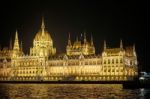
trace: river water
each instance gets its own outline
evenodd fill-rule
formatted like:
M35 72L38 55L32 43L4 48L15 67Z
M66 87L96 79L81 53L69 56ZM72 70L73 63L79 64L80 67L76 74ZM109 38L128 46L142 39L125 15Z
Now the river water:
M121 84L0 84L0 99L150 99L150 89L141 88L139 89L124 89Z

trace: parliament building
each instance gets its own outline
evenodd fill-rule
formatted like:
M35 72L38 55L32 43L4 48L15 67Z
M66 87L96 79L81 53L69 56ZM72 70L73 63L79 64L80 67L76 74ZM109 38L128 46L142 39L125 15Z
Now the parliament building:
M22 46L23 45L18 42L20 41L18 37L19 33L16 31L15 37L13 45L10 42L10 47L6 48L7 47L1 48L0 49L0 81L124 81L133 80L138 74L138 65L136 52L135 47L135 45L128 47L124 47L123 44L122 40L120 40L120 44L121 45L116 48L109 48L107 44L106 46L106 41L104 41L104 47L102 52L97 55L95 53L95 47L94 45L92 35L90 41L88 41L86 37L86 33L85 32L83 38L84 36L83 41L82 41L77 38L75 42L72 42L69 33L68 39L68 43L66 47L66 52L65 54L57 55L56 53L57 51L53 44L53 41L49 33L45 28L44 19L42 19L42 23L40 29L35 36L33 41L33 45L30 49L30 53L29 55L25 55L23 51Z

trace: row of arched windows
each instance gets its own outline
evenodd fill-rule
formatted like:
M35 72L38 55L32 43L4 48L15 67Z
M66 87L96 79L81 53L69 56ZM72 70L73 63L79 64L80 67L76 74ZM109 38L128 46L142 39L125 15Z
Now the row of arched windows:
M44 71L18 71L15 73L20 74L33 74L42 73Z
M60 61L56 62L49 62L49 66L61 66L65 65L69 66L76 65L98 65L102 64L102 62L98 60L99 61L71 61L59 62Z
M122 58L120 59L106 59L104 60L104 64L114 64L123 63L123 59Z

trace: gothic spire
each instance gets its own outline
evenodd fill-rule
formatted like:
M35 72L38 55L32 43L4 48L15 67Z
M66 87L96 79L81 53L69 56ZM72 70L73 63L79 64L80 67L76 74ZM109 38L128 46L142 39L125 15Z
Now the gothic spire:
M120 39L120 48L123 49L123 46L122 39Z
M16 29L16 31L14 43L13 50L19 50L20 49L19 46L18 33Z
M71 46L71 44L70 33L68 33L68 45Z
M107 48L105 39L104 42L104 50Z

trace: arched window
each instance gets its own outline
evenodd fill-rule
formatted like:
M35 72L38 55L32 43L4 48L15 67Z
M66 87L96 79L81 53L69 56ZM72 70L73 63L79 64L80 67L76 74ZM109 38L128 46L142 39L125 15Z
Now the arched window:
M120 63L123 63L122 57L120 60Z
M118 63L118 59L116 59L116 63Z
M112 59L112 64L114 64L114 59Z
M104 64L106 64L106 60L104 60Z
M130 61L130 65L132 65L132 61Z
M108 64L110 64L110 59L108 59Z

